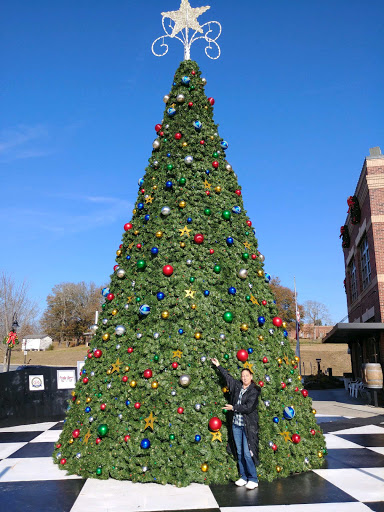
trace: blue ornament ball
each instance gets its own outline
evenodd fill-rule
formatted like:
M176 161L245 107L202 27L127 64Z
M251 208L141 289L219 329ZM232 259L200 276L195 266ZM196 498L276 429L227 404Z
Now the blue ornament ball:
M188 224L192 223L192 218L190 217L187 218L187 222Z
M190 82L190 78L187 76L183 76L182 79L182 83L186 85L188 85Z
M149 314L150 312L150 306L146 304L142 304L139 309L140 315L145 316Z
M178 331L179 334L183 334L184 333L183 329L180 328Z
M209 290L204 290L204 296L209 296L210 293Z
M149 221L150 217L148 214L146 215L145 215L144 219L146 222Z
M234 241L235 240L231 237L229 237L226 239L226 243L229 245L233 245Z
M279 424L279 418L278 417L274 417L273 420L273 422L277 424L278 422Z
M173 184L172 181L167 181L165 185L167 189L168 187L168 189L172 188Z
M202 124L201 122L197 120L198 121L194 121L193 124L193 125L196 130L200 130L202 128Z
M261 317L258 317L258 321L259 325L264 325L266 321L264 317L263 316L259 316Z
M85 409L86 414L87 413L91 412L91 409L88 405Z
M159 300L163 300L164 298L164 293L162 292L158 292L157 295L157 299Z
M166 156L169 157L171 157L171 153L168 152Z
M253 348L248 348L248 353L251 354L253 353Z
M224 141L221 141L220 144L222 149L226 150L228 147L228 142Z
M127 407L128 406L130 405L130 401L128 400L127 399L125 403Z
M204 172L208 175L210 174L210 170L208 169Z
M132 258L131 257L130 255L127 255L126 258L128 261Z
M266 273L265 274L265 282L269 283L271 279L271 278L270 274Z
M101 292L102 296L106 297L110 292L110 288L108 287L106 287L102 289Z
M167 109L167 114L171 117L175 115L176 111L177 110L172 107L171 107Z
M144 208L144 204L142 203L138 203L137 208L140 210Z
M232 287L231 286L228 290L228 293L232 295L235 295L236 293L236 288Z
M293 407L288 406L284 408L283 415L286 420L292 420L295 415L295 411Z
M200 442L201 440L201 436L199 435L195 435L195 440L196 442Z
M158 254L159 250L157 247L152 247L151 249L151 253L154 255Z
M142 440L140 444L141 448L146 449L148 449L149 448L151 444L149 439L145 438L143 439Z
M240 214L241 212L241 208L238 206L234 206L232 209L233 212L237 214Z
M144 178L140 178L138 181L138 185L141 187L143 186L144 182Z
M285 330L283 331L284 337L288 337L288 332Z

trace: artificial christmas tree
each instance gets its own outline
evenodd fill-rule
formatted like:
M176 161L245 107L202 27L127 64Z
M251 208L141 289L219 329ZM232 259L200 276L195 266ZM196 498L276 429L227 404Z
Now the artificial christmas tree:
M88 477L126 479L138 482L170 483L181 486L194 482L215 483L238 479L236 460L227 452L228 428L224 407L228 391L209 359L214 356L236 377L242 367L251 368L255 380L262 389L259 404L259 479L268 480L320 467L325 450L324 436L316 423L311 401L301 383L297 358L291 350L283 322L278 316L274 298L268 283L270 278L263 268L264 256L259 252L251 221L244 210L240 186L225 153L229 145L219 135L213 119L214 99L204 94L205 81L196 62L185 59L176 72L170 93L163 98L166 104L163 121L155 126L156 138L144 177L139 180L139 192L132 218L125 226L109 288L102 291L106 301L80 378L76 385L61 436L54 453L54 460L66 471Z

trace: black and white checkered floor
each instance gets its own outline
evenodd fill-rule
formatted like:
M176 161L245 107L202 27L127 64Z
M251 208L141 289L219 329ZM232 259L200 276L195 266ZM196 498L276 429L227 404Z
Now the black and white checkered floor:
M1 510L13 512L87 512L180 511L184 510L193 511L251 512L271 512L321 512L360 512L373 510L384 512L384 419L382 415L368 418L318 417L326 435L328 454L324 468L303 474L296 475L270 483L261 483L258 489L251 491L231 485L214 485L210 487L196 484L182 489L154 484L136 484L112 480L103 481L91 479L85 480L75 476L68 476L51 461L52 446L57 440L62 426L61 422L49 422L0 428L0 498Z

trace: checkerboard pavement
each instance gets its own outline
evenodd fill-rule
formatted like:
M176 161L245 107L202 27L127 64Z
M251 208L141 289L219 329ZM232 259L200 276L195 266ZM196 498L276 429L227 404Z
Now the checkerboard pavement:
M347 418L339 416L328 417L319 415L318 419L325 433L328 451L324 468L296 475L269 483L261 482L259 488L253 491L237 488L232 484L207 486L196 484L180 489L169 485L143 484L110 480L83 479L76 476L68 476L52 462L51 455L62 428L62 422L50 422L4 427L0 428L0 508L12 512L75 512L168 511L252 512L268 512L356 512L371 511L384 512L384 416L374 416L367 418Z

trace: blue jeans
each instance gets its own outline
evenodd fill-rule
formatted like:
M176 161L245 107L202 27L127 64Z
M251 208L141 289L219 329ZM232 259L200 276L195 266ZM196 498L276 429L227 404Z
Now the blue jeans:
M258 482L258 480L255 465L249 450L248 443L245 432L244 426L239 426L233 423L232 427L233 435L237 451L240 477L246 480L254 482Z

